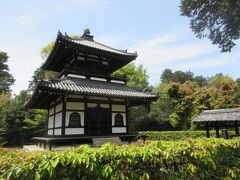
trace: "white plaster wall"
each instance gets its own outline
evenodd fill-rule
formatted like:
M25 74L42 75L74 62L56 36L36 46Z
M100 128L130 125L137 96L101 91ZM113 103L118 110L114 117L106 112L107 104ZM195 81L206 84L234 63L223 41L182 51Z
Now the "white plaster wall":
M84 103L76 102L67 102L66 105L66 109L75 110L84 110Z
M112 127L112 133L126 133L126 127Z
M53 128L54 116L50 116L48 120L48 128Z
M109 104L100 104L100 107L105 108L109 108Z
M107 100L109 99L105 97L101 97L91 96L87 99L98 100Z
M62 110L62 105L63 107L62 103L56 106L56 113Z
M66 111L65 125L66 128L69 124L69 117L71 113L72 113L77 111ZM84 126L84 112L76 112L79 113L81 117L81 126Z
M53 130L51 129L52 130L48 130L48 135L53 135Z
M95 103L87 103L87 107L97 107L97 104Z
M62 112L55 114L55 127L61 127L62 125Z
M94 77L90 77L91 80L102 81L106 81L104 82L108 81L104 78Z
M118 113L112 113L112 126L114 126L115 122L115 115L118 114ZM125 127L126 125L126 113L119 113L120 114L123 116L123 121Z
M116 80L112 80L109 82L121 84L125 84L125 82L123 81Z
M54 135L61 135L62 133L62 129L55 129L54 131Z
M70 95L66 97L70 98L81 99L83 99L83 96L77 95Z
M73 77L82 79L86 79L86 76L73 74L69 74L66 76L71 77Z
M112 107L112 111L125 112L126 112L126 105L114 105L113 103Z
M68 135L73 135L84 134L84 128L65 128L65 134Z
M50 115L54 114L54 107L49 110L49 115Z

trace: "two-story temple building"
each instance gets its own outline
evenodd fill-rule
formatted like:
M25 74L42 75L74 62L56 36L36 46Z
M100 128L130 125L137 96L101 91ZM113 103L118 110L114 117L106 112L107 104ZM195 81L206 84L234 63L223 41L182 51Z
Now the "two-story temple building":
M146 92L126 86L126 79L121 78L117 78L111 75L115 71L136 59L138 53L131 53L124 50L118 50L107 46L95 41L90 33L86 31L81 38L75 39L70 37L66 34L58 33L54 46L51 52L43 66L44 70L49 70L58 72L57 77L47 80L41 80L37 85L30 100L26 104L26 108L37 109L48 109L48 119L46 136L33 138L43 147L51 150L53 143L75 143L87 141L91 143L93 137L119 136L122 140L129 135L128 124L128 108L132 106L148 103L157 99L158 95Z

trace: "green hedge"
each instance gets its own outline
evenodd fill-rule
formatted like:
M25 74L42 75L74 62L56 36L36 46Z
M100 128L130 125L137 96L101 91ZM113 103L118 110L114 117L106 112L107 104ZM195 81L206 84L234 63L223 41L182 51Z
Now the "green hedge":
M63 152L46 152L24 153L20 151L14 151L0 150L0 177L4 179L94 179L220 179L224 178L229 179L240 179L240 138L236 138L229 140L210 138L212 139L202 138L196 139L189 139L182 141L147 141L146 143L140 142L135 145L127 145L117 146L119 145L106 144L100 148L92 148L86 145L68 150Z
M174 141L189 138L193 138L206 137L206 131L142 131L138 133L139 136L146 135L148 140L159 140ZM211 138L216 136L215 131L210 131ZM233 131L229 131L229 135L233 135L236 133Z

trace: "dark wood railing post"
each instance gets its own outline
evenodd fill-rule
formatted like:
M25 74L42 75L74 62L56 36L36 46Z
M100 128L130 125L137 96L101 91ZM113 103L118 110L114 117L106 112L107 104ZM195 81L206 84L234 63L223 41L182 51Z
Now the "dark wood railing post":
M219 127L217 126L215 126L216 133L216 137L219 138L220 138Z
M206 130L206 134L207 138L210 138L210 134L209 125L207 121L205 125Z
M235 131L236 135L239 135L240 133L239 132L239 128L237 122L235 122Z

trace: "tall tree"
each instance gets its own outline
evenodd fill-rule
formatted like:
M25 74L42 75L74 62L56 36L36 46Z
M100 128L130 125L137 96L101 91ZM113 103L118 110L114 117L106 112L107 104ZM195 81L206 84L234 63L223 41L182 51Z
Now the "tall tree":
M10 145L11 144L15 144L22 145L34 135L34 133L39 132L39 130L43 130L46 123L47 117L47 111L43 110L29 110L24 107L24 105L29 98L30 98L30 94L26 91L21 91L19 95L9 101L3 106L0 114L1 124L0 124L3 131Z
M56 72L47 70L43 70L43 62L40 67L35 70L31 80L29 82L29 88L27 88L31 91L33 91L35 87L39 80L46 79L53 77L54 77L58 74ZM40 55L43 61L45 61L51 52L54 46L55 42L51 42L42 48L40 52ZM70 37L75 39L79 39L81 37L78 35L70 35Z
M13 85L14 81L15 81L13 77L9 72L9 68L7 64L8 58L7 53L5 52L0 51L0 93L8 91L10 91L10 86Z
M156 92L160 95L157 101L151 103L149 115L151 121L155 122L153 129L154 128L158 128L154 130L169 130L173 129L170 123L170 119L169 118L170 114L174 111L174 105L167 93L167 92L169 85L168 83L162 83L154 89L154 92ZM149 129L151 129L150 127Z
M239 39L240 35L240 0L181 0L180 9L181 15L186 16L190 18L190 26L191 28L198 38L208 37L212 43L218 45L222 52L230 52L233 46L235 46L235 42Z
M231 78L231 77L227 75L223 75L222 73L219 73L213 76L209 79L209 86L212 86L218 89L224 84L227 83L231 83L235 81Z
M202 87L207 86L208 82L208 79L200 75L201 76L195 76L193 79L193 81L197 82L200 87Z
M195 89L197 86L196 82L190 82L188 81L183 84L177 83L173 83L169 84L169 87L167 93L169 97L170 97L172 101L174 106L174 110L170 115L170 122L174 128L181 129L186 130L190 127L191 119L191 114L193 109L193 105L192 103L194 99L193 92L194 94Z
M239 78L237 79L236 80L236 81L240 89L240 78Z
M144 89L149 88L148 77L146 69L144 69L142 65L135 66L133 63L131 63L114 72L113 75L117 76L115 77L120 77L125 78L127 79L127 83L130 87L134 87L140 89Z
M162 74L161 77L162 84L163 83L176 82L181 83L185 83L187 81L192 81L194 76L194 75L191 71L187 71L185 72L178 70L180 71L177 71L173 72L173 71L169 69L165 69Z
M171 69L166 69L162 72L161 77L162 78L160 78L162 83L168 83L172 81L173 81L174 77L173 78L174 74Z

